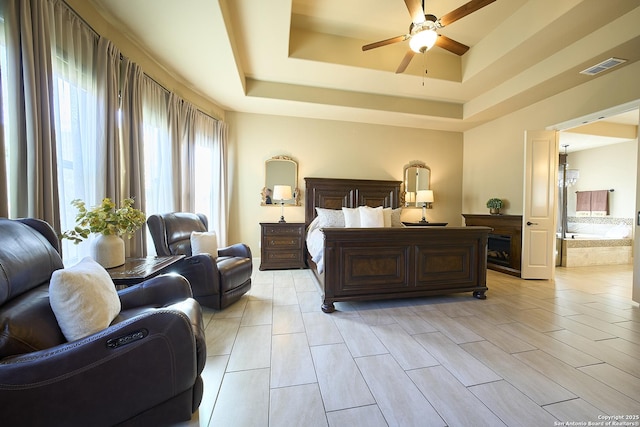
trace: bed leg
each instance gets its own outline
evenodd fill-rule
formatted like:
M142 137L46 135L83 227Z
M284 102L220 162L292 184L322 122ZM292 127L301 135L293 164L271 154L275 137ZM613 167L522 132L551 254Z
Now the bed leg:
M321 307L321 310L325 313L331 313L335 311L335 307L333 303L331 301L330 303L324 302Z
M475 298L483 300L486 299L485 291L475 291L474 290L473 295Z

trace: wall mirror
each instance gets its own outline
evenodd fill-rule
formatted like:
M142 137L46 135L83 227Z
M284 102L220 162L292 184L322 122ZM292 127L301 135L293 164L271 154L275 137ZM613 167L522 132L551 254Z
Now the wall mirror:
M269 206L269 205L280 206L281 200L274 200L274 189L276 185L281 186L291 186L292 197L281 201L286 205L292 205L296 206L300 205L300 193L297 185L298 179L297 172L298 163L288 156L276 156L265 161L265 185L262 190L262 205Z
M406 165L405 164L403 178L404 176L404 207L422 207L422 204L416 201L416 195L418 191L431 189L430 182L431 170L424 162L418 161L413 161Z

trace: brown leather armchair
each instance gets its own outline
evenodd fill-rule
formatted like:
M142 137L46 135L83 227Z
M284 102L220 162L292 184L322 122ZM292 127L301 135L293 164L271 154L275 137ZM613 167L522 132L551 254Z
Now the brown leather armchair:
M59 241L53 229L45 222L33 219L16 220L0 219L0 411L3 425L58 426L169 425L188 420L199 406L203 391L202 372L206 358L206 346L200 306L191 296L191 290L185 278L177 275L157 277L118 292L121 304L121 312L105 330L68 343L59 326L49 301L49 283L53 272L64 267L59 252Z
M217 258L204 254L192 255L191 244L191 235L192 231L203 232L208 230L208 221L205 215L190 213L169 213L148 216L147 222L155 247L158 256L183 255L187 256L172 269L187 278L191 285L194 297L201 305L216 309L222 309L237 301L247 292L251 289L252 259L251 250L247 245L240 243L218 249Z

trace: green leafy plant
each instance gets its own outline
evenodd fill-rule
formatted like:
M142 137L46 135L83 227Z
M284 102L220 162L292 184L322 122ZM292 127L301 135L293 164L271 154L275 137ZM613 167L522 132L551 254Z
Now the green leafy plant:
M486 207L492 209L501 209L503 205L503 201L501 199L497 198L490 198L486 203Z
M70 203L79 210L76 219L77 226L72 230L69 230L62 233L61 238L65 238L71 240L76 244L87 238L90 233L100 233L106 235L112 235L125 236L129 238L140 228L144 225L146 218L144 212L132 207L135 201L131 198L124 199L121 203L121 207L117 209L114 202L109 198L104 198L101 204L90 209L87 209L83 200L75 199Z

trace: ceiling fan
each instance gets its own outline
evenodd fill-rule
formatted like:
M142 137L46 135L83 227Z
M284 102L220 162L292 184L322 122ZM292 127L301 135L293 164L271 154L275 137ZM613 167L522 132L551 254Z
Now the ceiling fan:
M416 53L423 53L435 45L461 56L468 51L469 47L436 32L437 30L446 26L494 2L496 0L472 0L439 18L431 14L425 14L424 5L418 0L404 0L412 19L408 34L403 35L365 45L361 49L365 51L395 43L409 40L410 49L404 57L395 73L403 73Z

